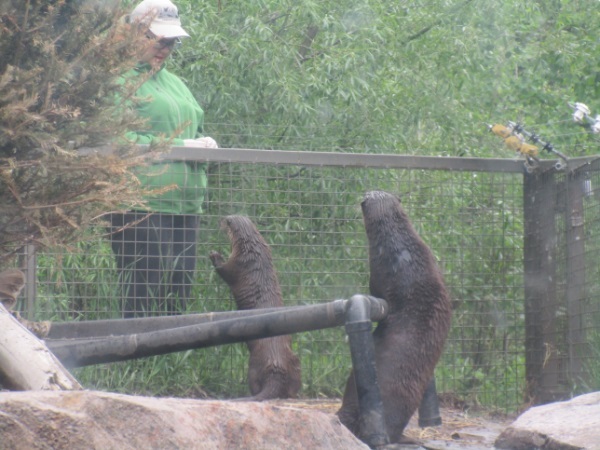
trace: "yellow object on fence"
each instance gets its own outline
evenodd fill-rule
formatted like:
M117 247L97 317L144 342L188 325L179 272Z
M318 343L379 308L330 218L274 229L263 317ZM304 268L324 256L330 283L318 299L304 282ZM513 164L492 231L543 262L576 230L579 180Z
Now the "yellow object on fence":
M538 154L538 147L527 143L523 141L523 139L513 133L511 129L503 125L497 124L491 127L491 131L498 136L504 139L504 142L507 147L526 156L532 157L536 157Z

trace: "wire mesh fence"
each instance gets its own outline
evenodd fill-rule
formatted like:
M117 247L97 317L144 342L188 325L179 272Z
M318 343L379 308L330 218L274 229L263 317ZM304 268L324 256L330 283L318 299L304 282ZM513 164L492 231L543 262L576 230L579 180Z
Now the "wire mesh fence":
M235 214L249 216L270 246L286 306L319 303L368 292L368 254L360 207L361 197L369 190L383 190L397 194L419 233L437 256L453 300L453 326L436 374L440 394L502 410L514 410L530 399L532 381L547 380L549 348L557 348L556 386L583 389L599 382L598 349L600 344L598 236L600 171L597 162L586 165L583 178L592 194L584 197L585 249L585 280L576 303L581 304L580 316L574 317L575 309L564 310L568 280L575 272L560 227L554 227L556 251L556 290L541 282L533 294L527 280L540 270L533 257L545 243L533 232L547 234L537 217L528 229L527 208L533 207L524 192L523 162L514 161L334 154L303 152L241 151L223 149L195 158L211 160L208 169L209 188L199 223L195 274L187 304L177 306L185 313L236 309L228 288L215 272L208 256L213 249L229 256L229 239L218 224L224 216ZM28 314L38 319L57 321L122 317L127 302L106 222L90 232L90 239L64 251L45 250L37 254L35 266L36 292L29 291ZM85 368L78 375L88 387L158 395L232 397L246 395L246 346L235 344L131 362ZM302 359L303 397L339 397L352 364L342 328L293 335L294 349ZM584 371L588 385L573 383L573 377L558 368L571 353L584 348L588 350ZM578 341L569 341L568 329L554 319L564 314L568 321L580 321ZM553 224L566 207L566 197L555 188ZM545 193L547 179L559 187L561 174L553 174L535 187ZM165 313L160 304L145 305L145 312ZM546 323L556 323L556 335L549 341ZM595 340L596 357L590 357L590 343ZM546 204L535 204L536 211L547 212Z
M599 164L597 159L579 165L575 164L566 172L544 174L527 178L525 185L527 202L525 211L528 216L525 238L526 245L525 268L528 279L525 289L528 321L526 323L528 362L527 372L528 394L542 402L564 398L574 392L598 389L599 384L598 371L599 357L598 349L599 313L599 282L598 273L600 257L598 232L599 220Z

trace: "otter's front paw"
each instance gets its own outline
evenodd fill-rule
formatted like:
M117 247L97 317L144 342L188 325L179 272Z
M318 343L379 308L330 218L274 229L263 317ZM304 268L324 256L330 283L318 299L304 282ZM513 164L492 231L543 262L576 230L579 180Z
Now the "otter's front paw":
M221 267L224 263L225 261L223 257L220 253L215 251L212 251L209 253L209 257L212 263L215 268Z

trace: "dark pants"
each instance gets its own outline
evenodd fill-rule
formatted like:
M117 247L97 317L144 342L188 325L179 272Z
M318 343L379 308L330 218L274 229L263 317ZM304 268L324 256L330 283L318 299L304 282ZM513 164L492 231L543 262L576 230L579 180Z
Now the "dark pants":
M194 215L181 215L139 212L130 212L123 214L112 214L110 218L112 226L111 233L111 245L117 259L123 299L123 316L127 318L137 316L173 314L184 311L193 283L196 264L196 246L198 231L199 217Z

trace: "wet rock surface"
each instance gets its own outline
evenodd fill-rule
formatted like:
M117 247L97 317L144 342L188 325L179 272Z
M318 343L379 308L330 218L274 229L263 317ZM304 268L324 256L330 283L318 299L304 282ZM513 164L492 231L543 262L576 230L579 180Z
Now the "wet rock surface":
M501 449L521 450L538 449L567 450L585 449L593 450L600 449L600 391L576 397L568 401L558 402L531 408L518 417L514 422L501 433L495 442L496 448Z
M0 450L41 449L236 449L368 449L341 424L335 415L341 404L339 400L275 400L264 403L143 397L91 391L29 391L25 392L0 392ZM473 408L467 410L451 407L441 407L442 426L419 428L416 413L405 430L407 436L421 442L421 446L390 446L385 450L437 450L536 449L545 450L600 449L600 392L577 397L567 402L560 402L531 408L517 418L494 414Z
M318 411L309 411L294 407L252 402L235 402L142 397L89 391L52 392L48 391L0 392L0 450L39 449L100 449L104 450L149 449L306 449L365 449L369 448L347 431L335 416Z

